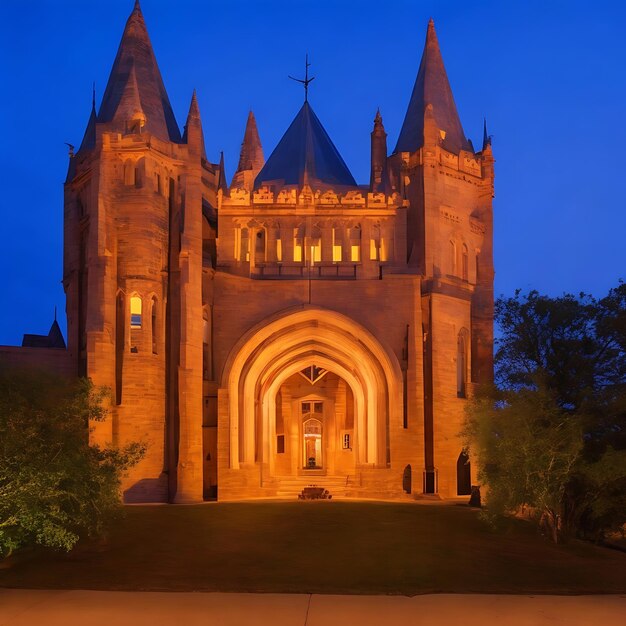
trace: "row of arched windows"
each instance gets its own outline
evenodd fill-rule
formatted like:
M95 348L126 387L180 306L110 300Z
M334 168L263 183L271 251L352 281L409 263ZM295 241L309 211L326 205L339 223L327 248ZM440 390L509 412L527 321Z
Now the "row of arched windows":
M308 261L315 263L321 262L323 257L323 244L322 229L316 225L307 233L305 225L299 225L291 230L291 251L290 258L285 258L285 229L264 227L257 229L242 227L235 228L234 243L234 258L241 262L250 262L253 253L255 262L279 262L287 261L297 263ZM332 226L330 234L330 256L333 262L360 262L362 258L362 230L360 224L349 228ZM369 259L384 262L388 261L389 240L382 234L380 225L370 226Z

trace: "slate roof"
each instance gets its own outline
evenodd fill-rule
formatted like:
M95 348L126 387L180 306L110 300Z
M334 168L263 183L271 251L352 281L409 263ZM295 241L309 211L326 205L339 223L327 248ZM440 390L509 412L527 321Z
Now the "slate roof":
M396 147L394 152L413 152L422 147L424 136L424 115L427 104L432 104L434 119L438 127L447 133L441 144L446 149L457 154L461 149L473 151L471 146L464 133L456 107L441 54L432 18L428 25L425 45L416 80Z
M356 186L355 180L331 139L312 109L309 103L305 101L302 107L270 156L256 178L254 187L258 189L264 182L277 181L285 185L303 185L335 187L340 186Z

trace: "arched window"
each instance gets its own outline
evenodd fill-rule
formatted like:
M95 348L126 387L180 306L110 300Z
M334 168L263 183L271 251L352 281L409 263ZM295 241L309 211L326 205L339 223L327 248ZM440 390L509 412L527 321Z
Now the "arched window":
M361 228L359 224L349 229L350 247L350 257L352 262L360 262L361 256L360 257L361 245Z
M305 229L304 224L294 228L293 235L293 261L296 262L301 263L303 260L304 234Z
M265 228L260 228L256 231L255 242L255 263L262 263L266 261L266 232Z
M333 227L332 232L332 244L333 262L342 262L343 246L343 229L338 227Z
M467 329L463 329L458 333L457 344L457 398L466 398L468 375L468 340L469 336Z
M462 250L462 279L467 282L469 278L469 271L468 262L469 264L468 255L468 250L467 246L463 243Z
M135 166L135 187L139 188L143 187L145 175L145 158L141 157L137 162Z
M311 264L321 262L321 229L317 226L313 226L311 231L310 246L310 260Z
M449 242L450 274L453 275L457 275L457 268L456 249L456 245L454 241L450 240Z
M157 312L157 300L154 296L151 301L151 333L152 353L157 355L158 351L158 340L157 335L158 331Z
M460 454L457 460L457 495L471 495L471 467L469 457L464 449Z
M136 295L130 297L130 308L131 316L130 325L131 329L141 329L142 325L142 301L140 297Z

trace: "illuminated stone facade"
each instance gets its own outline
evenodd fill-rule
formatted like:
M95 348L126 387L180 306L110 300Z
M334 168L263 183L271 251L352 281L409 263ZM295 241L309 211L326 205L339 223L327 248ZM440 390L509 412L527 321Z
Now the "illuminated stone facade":
M183 135L179 134L137 3L127 24L99 112L94 107L81 148L71 158L65 190L64 284L67 296L68 354L75 371L113 389L110 419L96 426L91 437L98 443L146 442L147 457L133 470L124 484L126 501L197 502L216 495L220 500L294 496L309 484L324 486L336 497L405 498L431 493L450 498L467 493L472 479L459 436L466 400L475 384L491 380L493 300L492 224L493 160L489 138L477 152L463 134L431 21L415 87L396 149L389 157L381 114L377 113L372 134L372 167L369 185L357 185L307 101L266 162L252 114L248 120L239 166L229 187L222 165L207 161L198 105L194 94Z

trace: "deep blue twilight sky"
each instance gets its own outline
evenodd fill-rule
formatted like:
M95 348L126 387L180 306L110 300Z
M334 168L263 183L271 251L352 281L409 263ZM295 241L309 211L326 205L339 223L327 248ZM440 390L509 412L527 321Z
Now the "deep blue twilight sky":
M255 112L266 158L302 104L302 89L286 77L303 73L304 54L308 51L316 79L310 87L310 102L359 183L369 181L369 135L377 106L381 107L391 152L396 141L419 64L428 17L434 17L444 59L466 134L480 147L483 115L487 117L496 159L495 242L496 293L510 294L517 288L534 288L552 295L583 290L601 296L626 273L626 4L620 1L478 0L308 1L142 0L142 8L171 103L182 128L193 88L197 88L209 158L216 162L224 149L228 175L233 175L249 107ZM0 310L0 344L19 344L23 332L48 333L55 304L65 329L62 271L63 182L67 166L66 141L79 146L90 111L92 80L96 85L99 104L133 0L0 0L0 126L1 130L0 263L3 288Z

